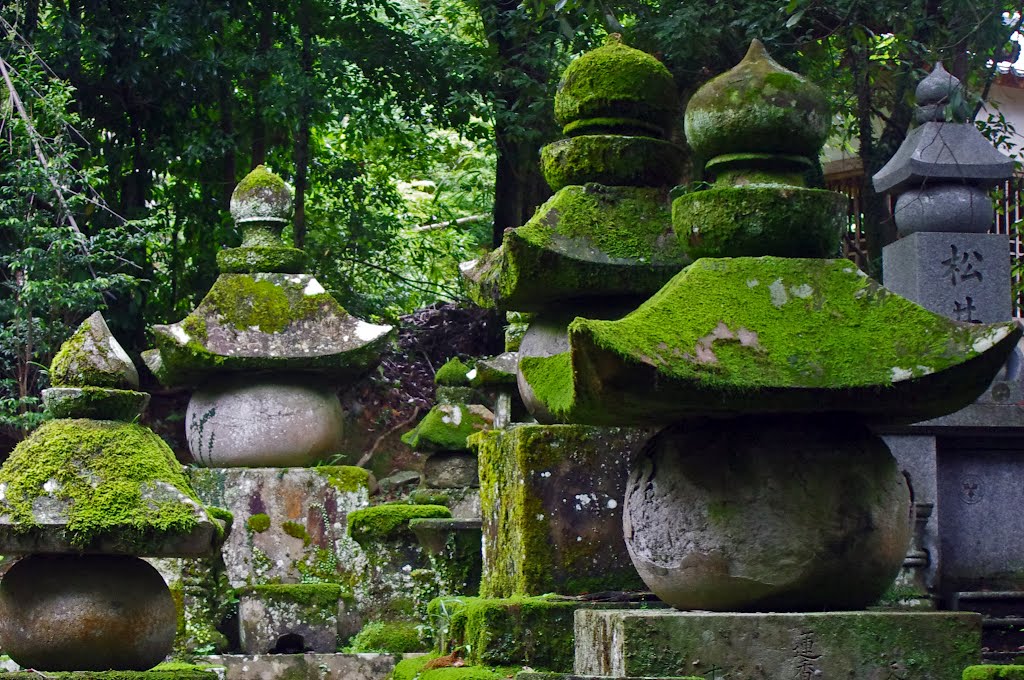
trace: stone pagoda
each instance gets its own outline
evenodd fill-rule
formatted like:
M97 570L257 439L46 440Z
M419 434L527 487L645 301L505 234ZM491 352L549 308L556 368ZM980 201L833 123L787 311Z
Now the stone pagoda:
M627 549L642 579L660 599L678 609L706 611L586 611L576 615L576 673L619 677L689 675L729 678L875 677L954 678L979 655L980 616L968 614L838 611L861 609L875 602L892 582L907 552L914 518L907 483L883 440L870 429L881 424L922 420L959 409L981 395L1022 334L1016 323L964 324L939 316L883 288L836 254L845 198L805 186L803 172L815 159L828 131L828 111L819 88L775 63L756 40L740 65L705 84L685 111L688 140L716 183L710 189L682 195L673 204L673 226L685 249L697 260L621 320L577 318L569 325L566 352L521 360L521 377L550 414L559 419L596 425L650 425L660 428L632 465L625 496L623 526Z
M260 165L238 184L231 197L231 214L243 232L243 246L218 252L219 277L198 307L179 323L153 326L156 348L143 354L147 365L164 385L195 388L185 419L189 446L196 463L211 467L305 466L338 452L344 423L336 389L364 374L377 363L391 333L391 327L370 324L349 315L305 268L304 252L284 245L280 236L292 213L290 188L278 177Z
M0 581L0 641L6 654L22 666L41 671L107 670L144 671L161 662L171 651L178 622L174 599L159 572L139 557L196 557L215 554L224 538L225 525L201 504L169 447L154 433L136 422L149 401L149 395L140 391L135 367L97 312L87 319L56 356L49 371L53 386L42 393L47 409L54 417L19 444L0 470L0 548L4 555L22 555Z
M652 56L627 46L614 34L605 45L582 56L567 67L554 98L555 116L567 137L541 149L542 168L554 194L524 226L507 231L500 248L464 270L471 296L481 304L532 315L518 350L520 361L560 354L567 349L566 326L581 311L598 318L615 319L655 292L688 261L671 227L668 189L680 179L683 155L668 139L679 108L678 92L667 69ZM526 407L541 425L519 424L473 436L479 455L484 551L482 595L489 598L631 590L642 586L627 557L619 527L627 462L648 436L645 430L626 428L600 428L560 424L566 421L533 395L536 386L524 381L520 372L517 384Z

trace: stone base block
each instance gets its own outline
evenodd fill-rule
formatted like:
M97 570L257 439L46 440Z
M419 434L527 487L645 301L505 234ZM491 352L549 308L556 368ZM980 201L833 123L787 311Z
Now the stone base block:
M343 641L359 630L361 619L348 611L339 586L329 584L298 584L294 585L268 585L255 587L239 595L240 643L242 651L252 654L317 652L322 653L334 653L338 649L339 641Z
M221 665L225 668L224 680L386 680L396 663L395 656L383 654L278 654L274 655L226 655L206 657L210 663Z
M461 646L469 664L492 666L508 666L517 665L555 672L570 672L573 666L574 630L574 613L581 608L593 610L623 609L623 602L592 602L550 596L501 599L497 598L438 598L429 604L428 619L434 627L434 639L438 650L444 655ZM636 603L635 607L652 605Z
M601 428L572 425L520 425L503 431L494 430L473 436L479 453L484 556L481 596L490 597L531 596L554 592L567 595L623 590L646 590L627 553L622 530L622 505L632 457L648 439L652 431L636 428Z
M618 677L692 675L720 680L843 678L851 680L876 680L880 678L899 678L903 680L960 680L963 668L979 662L982 620L979 614L926 612L733 613L695 613L667 610L631 611L603 611L579 610L575 619L575 673Z
M883 285L891 291L903 296L932 311L958 321L994 323L1011 319L1010 270L1009 243L1006 234L981 234L918 232L898 240L883 249Z

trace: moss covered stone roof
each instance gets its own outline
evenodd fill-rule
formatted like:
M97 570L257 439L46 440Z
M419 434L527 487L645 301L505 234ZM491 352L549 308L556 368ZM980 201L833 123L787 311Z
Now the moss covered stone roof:
M1022 334L1015 322L979 325L950 321L884 289L845 260L764 257L698 260L632 313L615 322L577 318L569 327L570 351L549 358L523 358L520 367L525 380L553 414L567 421L597 424L665 424L701 414L855 412L876 420L911 422L946 414L969 404L983 392Z
M306 274L259 273L255 274L222 274L197 308L183 320L174 324L153 326L157 349L144 354L147 365L164 384L192 384L213 373L270 369L315 371L339 379L358 376L376 365L391 333L392 327L367 323L351 315L311 276Z
M0 551L4 554L80 552L158 556L189 556L206 554L216 549L223 538L223 530L197 499L172 451L155 433L136 423L79 419L63 419L46 422L17 446L0 470Z
M554 303L585 297L624 295L649 296L655 292L688 262L671 228L671 215L666 191L654 188L620 187L588 184L564 187L545 203L526 224L505 234L502 246L463 272L470 296L480 305L525 311L539 311Z

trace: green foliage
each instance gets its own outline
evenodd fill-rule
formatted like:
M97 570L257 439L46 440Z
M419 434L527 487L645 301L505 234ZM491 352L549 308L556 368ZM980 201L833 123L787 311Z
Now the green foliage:
M348 651L352 653L381 653L400 654L410 652L423 652L425 646L420 637L418 624L410 621L399 621L395 622L368 622L351 641Z

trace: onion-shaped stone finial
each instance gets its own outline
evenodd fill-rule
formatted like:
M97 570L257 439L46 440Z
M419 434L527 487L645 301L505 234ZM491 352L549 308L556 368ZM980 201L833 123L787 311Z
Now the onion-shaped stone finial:
M687 107L685 117L685 130L688 143L700 155L708 159L727 154L763 153L793 155L816 158L826 139L830 126L829 106L821 89L805 78L782 67L769 56L763 44L755 38L744 58L737 66L709 81L694 94Z
M597 134L630 134L666 138L679 108L678 93L671 75L665 66L651 55L623 44L618 34L612 34L605 45L583 55L571 63L564 73L555 96L555 117L566 135Z
M292 214L292 200L291 193L286 183L278 176L260 164L236 186L230 201L230 212L237 225L253 222L274 222L286 225Z
M929 121L944 122L963 122L967 117L966 101L961 97L952 111L948 109L948 105L954 101L954 95L962 86L960 80L946 71L940 61L936 63L930 74L920 82L915 92L917 107L915 114L916 123L924 123Z

